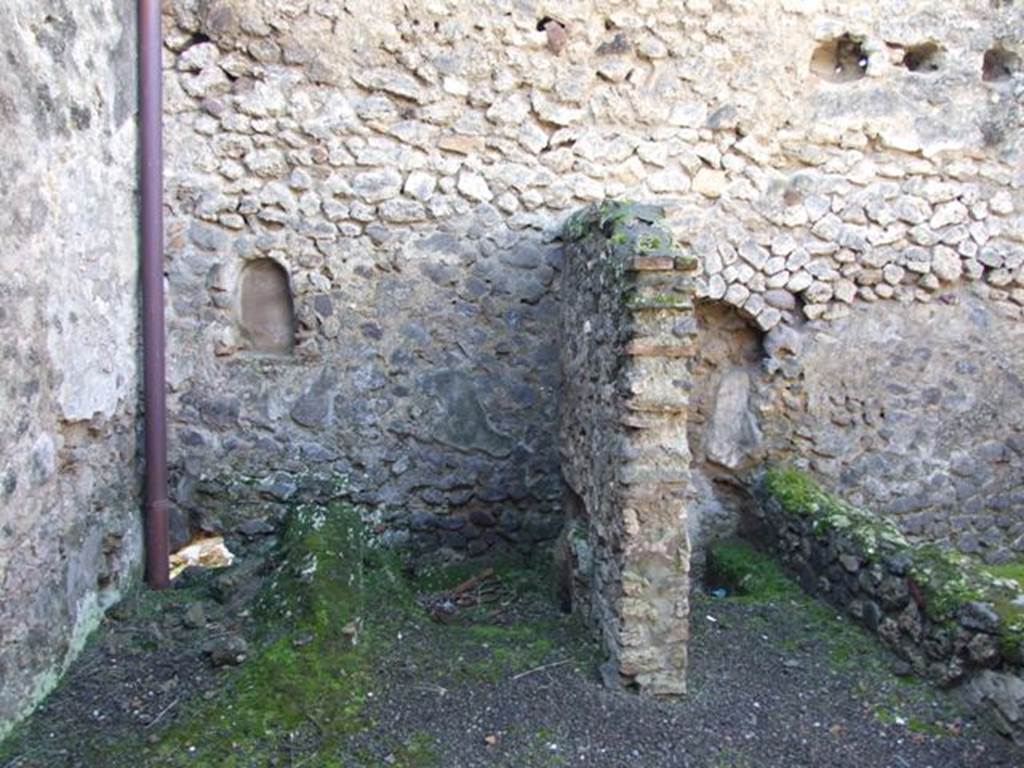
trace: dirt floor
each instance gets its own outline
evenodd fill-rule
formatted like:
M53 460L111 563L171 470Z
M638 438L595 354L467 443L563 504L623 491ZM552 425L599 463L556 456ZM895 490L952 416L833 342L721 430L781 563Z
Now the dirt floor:
M1021 768L1024 754L965 713L954 697L895 673L901 666L867 635L793 589L761 597L717 598L697 591L693 601L689 694L680 701L656 701L602 688L597 677L598 651L573 618L560 612L549 595L545 561L498 563L492 576L481 563L424 572L368 594L364 626L324 624L328 642L306 630L297 618L285 633L268 634L259 627L256 591L271 569L266 544L227 574L187 573L180 588L159 595L142 593L120 605L47 703L0 748L2 768L186 766L624 766L694 768Z

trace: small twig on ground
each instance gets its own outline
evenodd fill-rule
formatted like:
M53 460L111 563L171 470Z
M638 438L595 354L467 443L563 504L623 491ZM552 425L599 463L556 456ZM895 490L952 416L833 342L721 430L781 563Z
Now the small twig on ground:
M321 740L324 736L324 729L320 723L309 713L307 711L303 711L303 714L305 717L316 729Z
M525 671L514 676L509 680L515 681L538 672L539 672L566 664L571 662L571 659L565 659L547 664Z
M448 690L440 685L432 684L423 684L414 686L415 689L423 690L436 693L443 696L448 694Z
M173 707L177 705L181 697L177 697L166 707L151 721L143 728L149 729L161 720Z
M483 581L493 576L495 572L493 568L487 568L462 582L451 590L453 595L460 595L468 591Z
M85 676L89 675L101 666L104 659L102 658L98 658L93 660L89 660L83 664L81 664L77 670L67 678L66 684Z

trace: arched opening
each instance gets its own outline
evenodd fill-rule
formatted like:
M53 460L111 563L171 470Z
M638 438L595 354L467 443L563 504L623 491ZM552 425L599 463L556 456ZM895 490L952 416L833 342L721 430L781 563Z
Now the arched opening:
M289 278L284 268L272 259L261 259L249 263L242 271L239 286L239 318L242 334L252 351L271 354L289 354L293 350L295 334L295 318Z
M700 572L708 545L716 539L736 534L742 513L750 502L739 476L758 461L762 450L762 437L757 417L755 388L764 352L762 334L741 311L723 302L707 301L696 304L694 311L698 332L696 349L691 369L693 380L688 413L688 441L692 456L692 481L698 497L690 512L690 534L694 544L694 568Z

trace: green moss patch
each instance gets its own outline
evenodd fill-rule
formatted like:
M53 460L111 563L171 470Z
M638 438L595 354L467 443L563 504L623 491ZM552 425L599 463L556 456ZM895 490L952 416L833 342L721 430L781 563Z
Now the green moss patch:
M143 748L147 765L172 767L204 765L234 767L302 764L316 768L334 768L342 755L352 755L356 765L378 765L379 761L351 746L354 735L373 731L368 697L381 686L380 670L399 664L416 668L425 681L446 688L469 682L491 685L548 664L589 663L593 643L563 643L576 630L573 617L552 615L549 608L535 616L509 613L513 604L547 601L547 568L516 558L425 569L411 580L403 576L396 554L365 548L358 510L338 505L330 508L304 508L296 511L283 537L280 564L252 608L260 630L251 657L231 675L227 684L213 699L192 703L154 742ZM495 571L492 579L500 584L502 600L458 609L449 623L432 621L417 599L450 590L486 569ZM439 765L435 744L428 734L414 733L394 745L388 764L409 767Z
M989 574L996 578L1014 582L1018 588L1024 591L1024 561L987 566L986 570Z
M553 598L550 554L539 550L530 556L476 561L412 572L396 553L365 546L360 512L339 504L328 508L295 509L268 560L261 550L258 568L244 569L255 560L241 559L239 567L253 577L221 603L214 582L224 574L191 576L192 587L145 594L141 606L125 606L116 637L146 640L150 623L168 629L168 637L188 639L187 656L176 657L164 643L152 658L154 678L140 687L141 695L160 696L159 719L133 723L115 733L94 718L92 706L58 716L42 711L25 728L32 731L0 755L49 755L31 764L65 765L69 744L83 764L126 768L140 764L157 768L302 766L316 768L442 765L442 746L430 732L381 724L390 703L416 687L459 696L461 691L521 685L520 679L578 669L596 670L601 650L576 616L559 613ZM247 657L239 667L211 668L199 649L229 632L243 635L248 645ZM99 656L86 672L88 695L120 673ZM204 604L209 622L186 632L178 620L193 603ZM462 590L455 612L437 612L438 598L452 595L473 576L475 587ZM114 637L99 635L99 645ZM138 661L143 673L150 662Z
M756 549L748 542L737 539L728 539L717 542L710 547L707 561L708 579L711 586L725 588L730 595L760 600L789 597L800 594L799 589L787 575L776 559Z
M216 765L224 767L262 765L286 758L292 748L318 755L335 753L346 736L366 725L362 714L370 680L370 664L374 642L373 632L363 628L364 597L378 585L368 583L364 566L363 531L358 510L337 504L328 508L301 507L292 515L283 540L281 564L253 610L261 625L256 650L215 698L197 705L178 719L150 749L147 765ZM313 757L305 765L330 765ZM387 577L384 587L390 590L393 580Z
M913 547L910 574L923 594L925 613L934 621L951 621L961 606L968 602L986 600L986 583L981 579L981 575L967 559L957 553L927 544Z
M832 531L844 533L857 543L863 554L871 559L884 551L894 551L911 545L895 525L868 512L860 509L825 491L806 474L792 467L770 467L763 478L763 488L767 495L779 503L784 511L789 514L808 519L812 522L814 534L825 534Z
M844 537L855 543L858 552L868 562L882 562L894 556L905 556L908 560L908 574L921 599L924 612L932 622L953 625L961 608L967 603L978 602L992 606L1002 619L1000 634L1002 651L1008 659L1021 661L1021 651L1024 646L1024 608L1017 601L1024 588L1024 564L1011 564L1006 566L986 567L958 553L935 545L910 543L892 523L848 503L825 491L807 474L791 467L770 467L762 481L762 494L779 505L784 513L809 521L814 535Z
M708 550L708 580L711 587L725 587L730 599L748 603L783 603L805 617L803 632L790 638L785 649L792 653L809 644L818 645L835 668L846 670L870 666L880 670L886 667L888 660L880 651L875 640L859 627L838 616L834 608L806 595L775 558L757 549L752 543L739 539L727 539L714 543Z
M637 239L631 236L629 228L636 224L656 224L664 218L664 209L658 206L627 201L605 200L600 203L592 204L570 216L563 226L561 237L564 242L576 242L591 235L607 238L617 245L637 240L640 250L649 251L672 247L671 238L665 233L643 233Z
M993 601L993 606L1006 627L1006 631L1001 640L1001 650L1004 655L1020 664L1024 665L1024 598L1024 560L986 567L986 572L1001 585L1002 589Z

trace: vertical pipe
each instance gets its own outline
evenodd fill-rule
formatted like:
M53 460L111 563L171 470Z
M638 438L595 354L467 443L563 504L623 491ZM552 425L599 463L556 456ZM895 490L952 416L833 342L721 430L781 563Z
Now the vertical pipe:
M139 83L141 162L141 258L143 315L145 442L145 511L146 579L152 589L163 589L169 585L169 558L166 399L164 305L163 285L162 116L162 44L160 0L139 0Z

